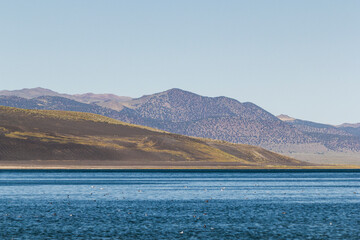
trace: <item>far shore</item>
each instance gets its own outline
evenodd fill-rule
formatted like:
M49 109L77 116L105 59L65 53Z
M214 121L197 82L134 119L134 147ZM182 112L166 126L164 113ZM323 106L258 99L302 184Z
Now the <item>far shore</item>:
M322 165L292 166L270 165L258 166L240 165L235 162L205 162L201 161L183 162L182 161L169 163L165 162L129 161L102 161L104 160L97 161L91 160L87 161L71 160L38 160L6 161L2 160L0 163L0 169L9 169L20 170L24 169L49 170L63 169L76 170L92 170L90 169L99 170L116 170L157 169L162 170L169 169L179 170L184 169L191 169L195 170L206 169L213 170L220 169L224 170L229 169L246 169L251 170L282 169L286 170L297 169L325 169L360 169L360 165Z

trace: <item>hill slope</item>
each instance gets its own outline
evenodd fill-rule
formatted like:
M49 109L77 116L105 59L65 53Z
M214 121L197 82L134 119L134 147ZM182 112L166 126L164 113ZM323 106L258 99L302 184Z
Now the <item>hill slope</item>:
M95 167L134 168L139 167L174 168L263 168L282 167L289 168L310 166L309 164L265 150L261 148L247 145L234 144L206 139L198 139L164 132L144 127L129 124L101 116L87 113L56 111L28 110L6 107L0 107L0 160L1 166L34 167Z

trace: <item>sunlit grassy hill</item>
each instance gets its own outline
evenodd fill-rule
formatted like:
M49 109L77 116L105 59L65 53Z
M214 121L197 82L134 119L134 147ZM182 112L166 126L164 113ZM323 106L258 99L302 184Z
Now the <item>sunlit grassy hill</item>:
M136 125L129 124L95 114L75 112L39 110L29 110L6 107L0 107L0 162L2 166L29 167L73 167L136 168L241 168L306 167L310 164L277 154L258 147L190 137L174 134Z

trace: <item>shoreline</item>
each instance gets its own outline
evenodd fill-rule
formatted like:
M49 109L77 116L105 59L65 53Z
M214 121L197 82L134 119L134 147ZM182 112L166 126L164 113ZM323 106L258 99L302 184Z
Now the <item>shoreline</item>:
M215 166L178 166L58 166L27 166L9 165L4 166L0 166L0 170L356 170L360 170L360 166L345 165L317 166L295 166L291 167L287 166L278 166L256 167L246 167L242 166L237 167Z
M308 170L317 169L321 170L344 169L360 169L360 165L344 164L319 164L297 165L265 165L246 165L238 162L204 161L150 161L136 159L119 161L109 160L0 160L0 170L25 170L29 169L38 170L277 170L275 169L282 170Z

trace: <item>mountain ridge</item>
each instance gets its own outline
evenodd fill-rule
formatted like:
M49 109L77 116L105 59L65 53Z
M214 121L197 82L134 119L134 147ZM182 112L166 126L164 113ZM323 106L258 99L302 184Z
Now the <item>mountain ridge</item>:
M26 88L19 90L14 90L10 91L8 90L4 90L0 91L0 96L14 96L21 97L26 99L30 99L45 96L53 96L66 98L70 99L84 103L93 103L100 102L117 101L122 102L131 100L132 98L124 96L118 96L114 94L107 93L103 94L88 93L80 94L69 94L59 93L52 90L40 87L35 88Z

